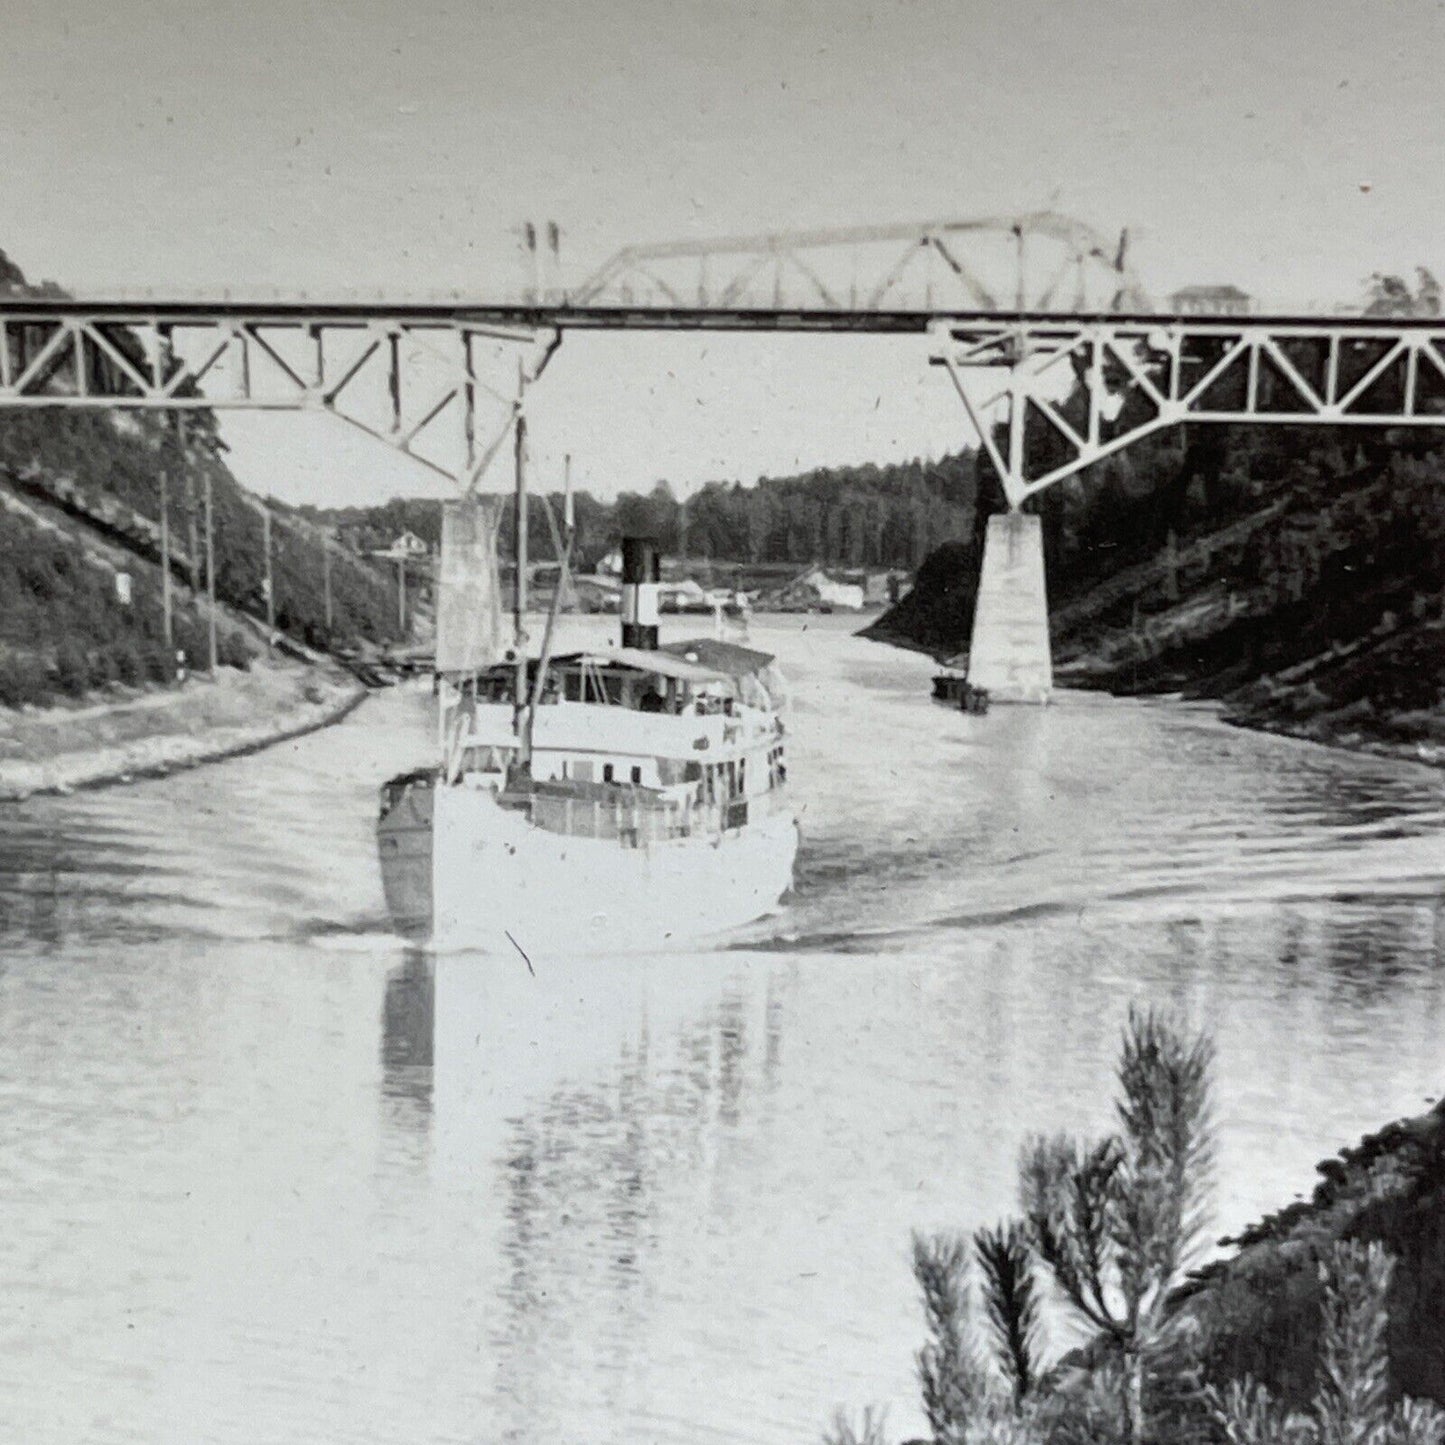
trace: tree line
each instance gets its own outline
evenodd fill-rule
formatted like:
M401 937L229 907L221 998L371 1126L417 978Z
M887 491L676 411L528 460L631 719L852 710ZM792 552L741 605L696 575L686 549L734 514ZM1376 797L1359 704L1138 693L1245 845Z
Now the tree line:
M583 491L574 496L577 556L584 570L592 567L626 535L652 536L669 557L728 562L915 569L938 545L968 535L975 503L976 473L974 452L965 451L933 460L915 459L901 464L822 467L797 475L763 478L753 485L713 481L682 497L663 479L644 492L626 491L610 502ZM299 507L299 514L334 529L359 551L382 549L406 530L435 547L440 538L440 506L427 499L396 498L380 506L333 509ZM537 560L555 559L562 498L555 493L529 497L529 550ZM504 555L512 550L513 522L511 505L504 505L500 542Z

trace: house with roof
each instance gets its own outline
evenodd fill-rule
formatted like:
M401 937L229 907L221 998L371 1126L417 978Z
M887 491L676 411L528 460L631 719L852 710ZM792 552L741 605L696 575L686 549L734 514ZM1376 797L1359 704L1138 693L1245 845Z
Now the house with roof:
M801 572L780 587L764 595L758 605L773 610L792 611L829 610L860 611L865 605L865 588L860 582L846 580L816 564Z
M406 530L396 537L386 548L372 551L372 556L400 561L415 561L427 558L431 551L427 543L413 532Z
M1249 314L1253 309L1253 297L1234 285L1190 285L1176 291L1168 297L1170 310L1176 314L1188 316L1205 315L1235 316Z

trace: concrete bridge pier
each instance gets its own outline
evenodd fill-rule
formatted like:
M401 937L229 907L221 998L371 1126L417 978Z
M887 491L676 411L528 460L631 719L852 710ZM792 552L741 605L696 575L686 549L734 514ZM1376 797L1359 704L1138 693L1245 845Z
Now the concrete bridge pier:
M1017 510L989 517L969 650L968 682L987 691L993 702L1047 703L1052 689L1052 672L1041 518Z

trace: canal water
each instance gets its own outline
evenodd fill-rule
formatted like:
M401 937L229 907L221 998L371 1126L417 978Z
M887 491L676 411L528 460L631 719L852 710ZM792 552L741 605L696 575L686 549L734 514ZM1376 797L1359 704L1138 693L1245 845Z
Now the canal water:
M1170 1005L1215 1031L1219 1044L1217 1229L1224 1234L1310 1190L1316 1160L1432 1097L1445 1076L1445 777L1420 766L1353 756L1230 729L1196 706L1067 695L1056 706L965 716L929 702L928 660L852 638L840 618L755 623L753 642L777 651L792 682L790 775L805 830L796 893L778 915L713 949L666 957L504 958L428 957L388 933L371 841L377 781L427 754L431 699L417 690L377 696L339 727L251 757L153 782L5 807L0 831L0 1419L26 1445L300 1442L750 1442L810 1442L837 1404L889 1403L898 1436L921 1427L911 1369L923 1329L908 1268L909 1230L986 1225L1013 1208L1015 1156L1032 1132L1107 1130L1116 1039L1130 1002Z

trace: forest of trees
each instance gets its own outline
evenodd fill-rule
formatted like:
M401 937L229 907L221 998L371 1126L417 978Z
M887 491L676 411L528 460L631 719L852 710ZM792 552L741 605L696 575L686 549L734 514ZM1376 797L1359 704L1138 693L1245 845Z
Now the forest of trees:
M913 569L941 543L967 535L972 525L976 474L974 453L964 452L931 461L916 460L896 465L819 468L799 476L763 479L753 487L715 481L680 501L667 481L659 481L646 493L624 492L611 504L584 492L574 496L578 556L584 570L593 567L625 534L656 537L666 555L726 562L807 564L815 561L843 566ZM298 509L302 516L334 527L358 549L380 548L407 529L434 546L440 537L440 507L426 499L395 499L379 507L320 510L308 507ZM561 498L530 498L529 546L538 560L556 556L548 507L554 523L560 518ZM504 553L511 549L512 521L509 507L504 513L501 544Z

